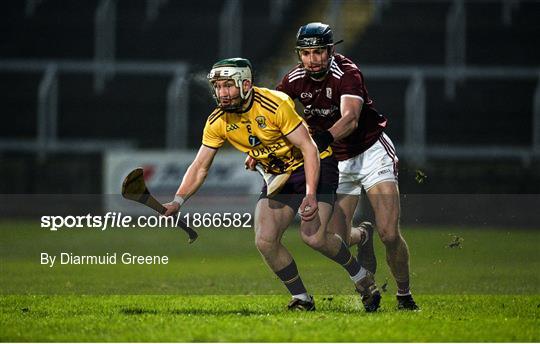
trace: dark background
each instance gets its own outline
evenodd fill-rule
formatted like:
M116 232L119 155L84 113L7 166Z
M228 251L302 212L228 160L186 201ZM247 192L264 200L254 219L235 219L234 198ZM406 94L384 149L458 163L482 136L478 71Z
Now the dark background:
M400 187L403 194L540 194L540 158L533 148L533 121L534 96L539 86L539 73L517 79L510 77L491 78L473 77L457 82L453 99L446 97L444 79L426 77L426 147L464 147L470 154L447 156L429 156L423 161L417 162L411 153L399 152L404 143L404 96L409 81L407 77L390 79L370 78L369 72L364 72L368 89L378 109L389 118L388 134L397 146L400 159ZM147 10L148 0L113 0L116 10L115 39L115 61L164 62L187 62L189 66L188 148L195 149L199 146L202 127L214 104L203 77L213 62L224 57L219 55L220 17L226 1L161 1L157 17L148 20ZM165 149L166 93L172 75L116 75L107 81L102 92L94 90L92 73L60 72L58 76L58 122L57 136L59 140L128 140L138 149ZM2 61L92 61L95 56L95 9L105 1L90 0L82 1L55 0L33 1L8 0L2 2L0 14L0 53ZM430 66L445 67L447 17L455 1L385 1L378 20L373 16L356 35L348 35L347 45L337 47L357 63L360 69L368 71L371 66L416 66L421 69ZM520 1L510 7L509 18L505 18L506 1L466 1L464 7L466 48L464 67L528 68L538 72L540 67L540 3L536 1ZM104 149L80 150L74 142L71 150L49 150L45 155L18 145L0 148L0 194L100 194L102 186L102 156ZM277 56L288 56L281 64L287 66L294 62L293 39L299 25L317 19L326 20L312 13L324 13L333 2L323 1L263 1L239 1L241 10L238 14L242 46L240 54L251 59L261 86L273 87L282 75L276 71ZM37 128L37 94L44 71L25 71L2 68L0 72L0 140L35 140ZM476 154L475 149L484 147L504 148L511 152L524 151L523 155ZM347 12L340 18L341 32L346 32L348 20L363 13ZM269 13L278 2L284 5L279 20L272 19ZM419 170L428 177L419 182L416 177ZM338 6L351 6L349 1L341 1ZM366 9L373 3L360 2Z

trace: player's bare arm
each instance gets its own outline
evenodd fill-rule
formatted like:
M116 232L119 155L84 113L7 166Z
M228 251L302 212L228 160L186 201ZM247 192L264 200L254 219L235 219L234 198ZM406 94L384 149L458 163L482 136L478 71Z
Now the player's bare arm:
M204 182L208 174L209 169L215 156L217 149L204 146L201 146L195 159L187 170L177 191L175 199L180 198L181 202L175 201L163 205L167 208L167 210L164 215L167 216L173 215L179 211L181 204L197 191Z
M306 180L306 195L300 207L300 214L303 221L311 221L316 217L318 210L316 195L320 168L320 163L318 150L307 129L304 125L300 125L292 132L286 136L291 143L301 150L304 160L304 165Z
M358 96L343 95L340 101L341 117L332 127L328 129L334 140L339 140L348 136L358 127L358 123L363 103L363 101Z
M359 97L354 96L345 95L341 97L340 105L341 113L341 118L326 132L320 132L315 134L313 138L319 151L323 151L334 141L339 140L348 136L357 128L360 115L362 108L363 102ZM245 168L251 170L255 170L256 160L248 156L245 158Z
M327 130L315 133L313 138L317 145L319 151L324 151L333 142L346 137L356 130L362 107L363 102L359 97L351 95L343 95L340 101L341 117L332 127Z

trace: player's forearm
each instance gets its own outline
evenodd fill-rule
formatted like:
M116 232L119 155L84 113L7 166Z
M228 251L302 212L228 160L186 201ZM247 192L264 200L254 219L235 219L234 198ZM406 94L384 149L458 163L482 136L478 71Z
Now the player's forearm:
M334 140L339 140L344 138L350 135L353 131L357 129L360 116L363 104L363 100L362 100L355 96L343 95L341 98L340 108L341 110L341 117L328 131L332 136Z
M181 196L185 200L186 200L195 193L201 187L205 180L208 174L208 169L197 164L193 163L188 169L182 180L181 184L177 190L176 195Z
M184 176L181 184L176 192L176 196L181 198L179 203L180 205L197 191L204 182L211 166L214 157L217 151L217 149L202 145L199 150L196 157L187 170Z
M334 139L334 140L339 140L348 136L358 127L358 116L352 114L345 114L328 130Z
M320 167L320 162L319 155L318 151L316 147L313 143L309 142L304 145L301 148L304 160L304 166L306 181L306 194L310 194L315 195L317 191L317 187L319 179Z

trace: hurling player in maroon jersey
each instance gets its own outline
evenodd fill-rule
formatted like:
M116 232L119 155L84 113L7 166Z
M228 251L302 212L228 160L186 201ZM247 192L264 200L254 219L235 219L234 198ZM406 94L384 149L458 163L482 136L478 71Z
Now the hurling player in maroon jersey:
M329 227L343 238L347 238L350 245L358 244L359 249L358 260L368 270L375 273L376 263L372 240L373 226L366 221L356 228L351 228L352 218L363 187L366 192L375 214L377 231L386 248L387 262L397 283L397 300L399 309L418 310L409 289L409 250L399 228L400 206L397 173L398 160L393 143L383 131L387 122L386 118L377 112L366 88L363 75L358 68L351 60L336 52L331 28L327 24L317 23L310 23L301 27L298 32L296 49L300 63L286 74L277 88L303 104L304 108L303 115L320 150L325 150L330 144L339 163L340 174L337 200L333 218Z
M217 150L228 141L232 146L257 160L263 166L266 183L263 187L255 210L255 244L267 264L288 289L292 298L288 305L289 310L314 311L315 307L314 299L308 293L291 254L281 241L285 231L298 212L302 220L300 224L300 236L306 244L343 267L362 296L366 311L371 312L379 308L380 292L373 285L374 279L367 276L343 240L326 229L332 217L339 177L337 162L330 150L320 154L308 131L304 121L295 110L294 102L285 93L252 85L252 67L249 60L242 58L228 58L215 63L208 76L217 106L207 120L199 153L187 171L173 201L163 205L167 208L166 216L175 215L182 205L203 183ZM282 181L272 183L272 179Z

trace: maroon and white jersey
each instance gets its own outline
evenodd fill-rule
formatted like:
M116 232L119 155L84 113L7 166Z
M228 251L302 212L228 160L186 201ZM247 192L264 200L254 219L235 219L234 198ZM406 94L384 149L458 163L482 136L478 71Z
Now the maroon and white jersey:
M345 95L357 97L363 101L362 108L357 129L345 138L334 142L332 146L336 158L340 161L348 159L364 152L376 142L387 124L387 119L376 111L374 104L367 91L362 73L352 61L340 54L335 54L330 64L328 74L324 80L318 81L311 79L300 64L288 72L276 89L284 92L294 99L298 99L304 106L303 116L313 133L330 128L335 122L341 118L340 103L341 97Z

